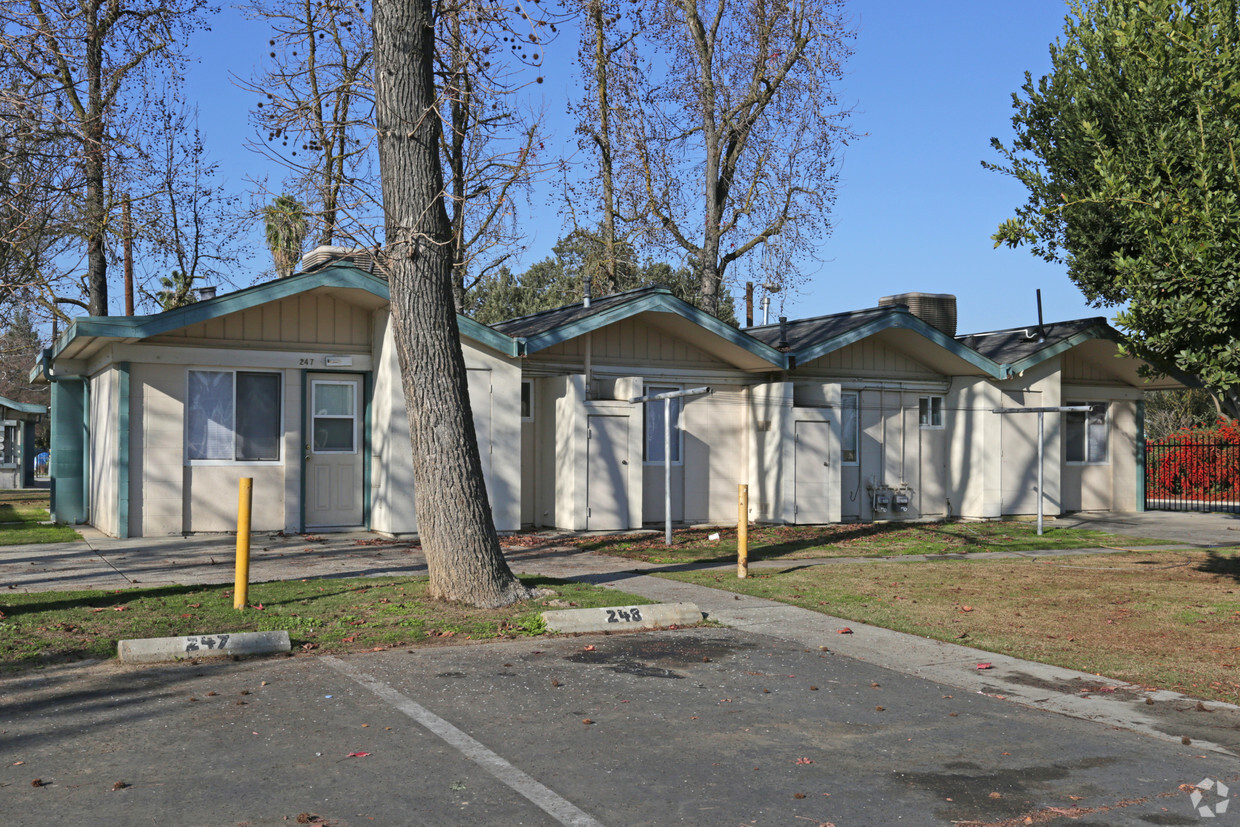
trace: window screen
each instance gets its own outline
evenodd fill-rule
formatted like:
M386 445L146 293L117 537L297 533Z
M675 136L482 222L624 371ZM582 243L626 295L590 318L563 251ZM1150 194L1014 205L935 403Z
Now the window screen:
M671 422L671 462L680 462L680 437L679 416L682 399L675 398L670 400L662 400L645 403L645 461L655 463L664 463L665 431L664 433L665 408L670 412ZM648 387L647 395L653 395L678 391L679 387Z
M1066 412L1065 417L1065 457L1067 462L1088 463L1107 463L1108 456L1107 404L1102 402L1069 402L1068 405L1090 405L1092 410L1088 412Z
M224 371L190 371L189 378L187 440L188 444L188 458L192 460L234 460L234 432L235 412L233 390L233 373Z
M236 458L240 460L262 461L279 460L280 421L280 378L278 374L238 372L236 376Z

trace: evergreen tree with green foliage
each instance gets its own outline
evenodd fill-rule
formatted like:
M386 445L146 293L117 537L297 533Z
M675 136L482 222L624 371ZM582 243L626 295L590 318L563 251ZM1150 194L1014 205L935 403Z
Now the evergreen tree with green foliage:
M599 263L605 256L605 247L598 237L575 231L552 247L554 255L534 264L518 277L507 266L494 275L481 280L472 293L468 309L477 321L490 324L580 302L583 298L585 275L599 272ZM636 254L630 245L618 241L614 246L619 252L614 268L617 293L651 285L665 286L677 297L695 306L701 307L700 278L693 268L677 268L664 262L648 261L639 267L635 262ZM733 298L725 293L720 297L718 317L733 326L737 325ZM602 297L596 284L591 291L596 298Z
M1126 334L1125 350L1163 372L1177 371L1201 377L1231 416L1240 414L1240 134L1240 14L1234 0L1072 0L1062 40L1051 46L1052 71L1035 82L1029 74L1021 91L1013 96L1015 137L1009 145L992 140L1005 162L986 165L1013 177L1029 188L1029 199L995 234L996 245L1029 245L1036 255L1067 265L1068 273L1094 305L1119 307L1116 321Z

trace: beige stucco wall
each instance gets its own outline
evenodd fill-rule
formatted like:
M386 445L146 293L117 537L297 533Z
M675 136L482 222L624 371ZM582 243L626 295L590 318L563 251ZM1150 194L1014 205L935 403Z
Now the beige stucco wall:
M221 359L219 364L131 363L130 394L130 536L155 536L188 532L223 532L236 530L239 482L244 476L253 479L252 528L257 531L299 531L295 502L291 516L286 507L288 487L298 490L300 423L300 375L298 371L248 366L282 374L284 439L279 463L232 463L225 465L190 465L185 458L185 400L189 370L236 367ZM166 349L166 359L175 360L179 353ZM201 354L183 351L179 355L184 358Z
M393 327L386 311L375 311L372 331L374 338L374 380L372 410L371 529L393 535L417 532L410 433ZM521 471L520 366L514 361L466 339L461 346L470 376L471 400L496 528L501 531L519 530L521 523Z
M1108 402L1108 460L1101 464L1083 464L1063 462L1063 510L1068 511L1111 510L1129 512L1137 510L1137 416L1136 409L1140 396L1140 390L1124 386L1074 383L1063 387L1063 397L1066 405L1099 401Z

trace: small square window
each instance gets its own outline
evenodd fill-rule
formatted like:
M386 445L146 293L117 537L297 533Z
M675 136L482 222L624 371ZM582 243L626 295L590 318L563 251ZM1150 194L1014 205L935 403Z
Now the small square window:
M1065 460L1070 463L1093 464L1104 464L1108 462L1108 429L1107 402L1069 402L1068 406L1089 405L1091 410L1087 412L1065 412Z
M521 382L520 414L522 421L533 421L533 413L532 381L525 380Z
M847 465L856 465L858 461L858 442L859 432L858 405L859 395L854 392L844 392L841 397L841 463Z
M919 423L921 428L943 428L943 396L930 396L919 398Z

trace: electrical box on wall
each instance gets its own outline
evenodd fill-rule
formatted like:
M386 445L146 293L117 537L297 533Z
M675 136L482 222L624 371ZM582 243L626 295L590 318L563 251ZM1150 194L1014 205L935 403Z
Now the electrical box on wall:
M896 512L904 513L908 511L910 502L910 490L906 487L902 487L895 492L893 499L894 508Z

